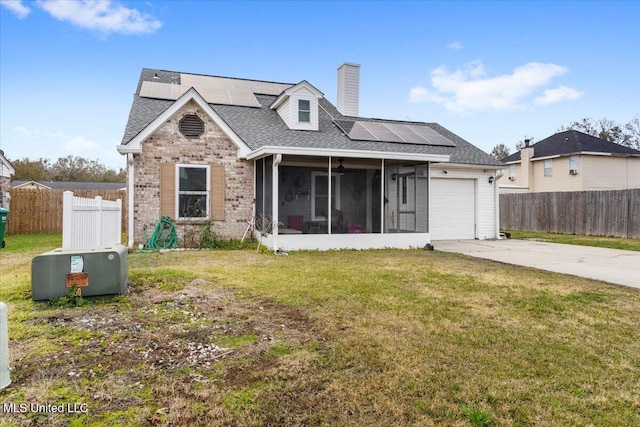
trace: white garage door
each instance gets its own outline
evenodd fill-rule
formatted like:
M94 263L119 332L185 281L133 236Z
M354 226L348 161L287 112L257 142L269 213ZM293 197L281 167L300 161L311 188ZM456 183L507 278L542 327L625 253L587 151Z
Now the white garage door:
M471 239L475 239L475 181L471 179L431 179L430 231L432 240Z

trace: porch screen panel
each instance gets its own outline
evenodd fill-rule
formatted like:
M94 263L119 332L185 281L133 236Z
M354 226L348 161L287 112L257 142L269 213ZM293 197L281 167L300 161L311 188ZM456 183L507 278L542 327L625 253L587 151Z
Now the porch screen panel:
M429 231L428 218L428 189L429 185L428 174L428 165L424 164L422 165L418 165L416 169L416 232L425 233Z
M273 156L264 157L264 198L264 208L263 212L258 214L259 216L256 220L267 226L270 224L273 219L273 179L272 175L273 167Z
M256 215L260 215L264 210L264 159L259 159L255 161L255 214ZM261 224L256 224L256 228ZM263 229L258 228L259 232Z
M339 176L339 209L333 209L332 226L332 234L358 234L372 232L373 228L371 222L372 216L371 207L372 203L371 192L372 185L371 180L373 176L372 170L359 165L356 160L351 160L345 163L345 168ZM381 198L376 197L378 204Z
M321 157L309 157L289 156L285 155L279 167L279 180L277 200L278 206L278 211L281 233L298 234L328 234L328 220L327 216L328 208L328 159ZM337 192L335 173L332 177L333 185L331 198L333 207L340 203L335 200Z
M387 166L385 176L385 195L386 199L384 220L385 224L385 231L390 232L408 233L417 232L427 232L428 228L427 220L428 176L424 165L401 165L397 164Z
M382 219L381 204L382 198L381 194L382 188L382 168L367 171L367 230L373 233L381 233L383 224Z

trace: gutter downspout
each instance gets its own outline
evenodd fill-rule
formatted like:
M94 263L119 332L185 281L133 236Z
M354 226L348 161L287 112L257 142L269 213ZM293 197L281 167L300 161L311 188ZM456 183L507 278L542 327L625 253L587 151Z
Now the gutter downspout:
M135 173L133 153L127 153L127 165L128 169L127 172L128 184L127 182L128 197L127 216L128 214L127 227L127 244L129 248L133 248L134 244L135 237L134 220L134 171Z
M499 185L498 181L504 174L503 170L496 170L496 174L494 182L495 184L494 190L495 206L495 233L496 239L500 239L500 218L499 195Z

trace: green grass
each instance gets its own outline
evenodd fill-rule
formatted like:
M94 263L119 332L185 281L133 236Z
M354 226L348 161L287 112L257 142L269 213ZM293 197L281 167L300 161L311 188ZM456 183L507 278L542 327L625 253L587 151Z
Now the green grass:
M62 237L61 233L49 233L47 234L32 234L10 235L5 235L4 239L6 243L6 247L4 249L0 249L0 254L6 253L47 251L62 247Z
M576 245L618 249L636 251L640 251L640 239L620 238L595 236L573 235L548 233L517 231L507 230L511 235L511 239L533 239L555 243L559 243Z
M408 250L292 252L285 258L249 249L129 254L130 292L127 296L88 298L88 306L58 307L29 300L29 258L52 248L35 238L32 245L1 252L3 273L0 279L0 299L9 303L12 385L1 393L6 402L87 403L89 414L2 414L0 426L32 422L38 425L253 425L490 426L640 425L640 294L635 289L436 251Z

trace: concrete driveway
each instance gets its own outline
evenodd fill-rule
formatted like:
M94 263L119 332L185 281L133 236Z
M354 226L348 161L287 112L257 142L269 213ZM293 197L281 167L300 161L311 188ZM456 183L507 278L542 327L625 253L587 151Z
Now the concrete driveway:
M460 253L475 257L497 261L509 264L532 267L544 270L578 276L636 288L640 288L640 252L533 241L505 239L492 241L480 240L434 241L433 246L437 250Z

